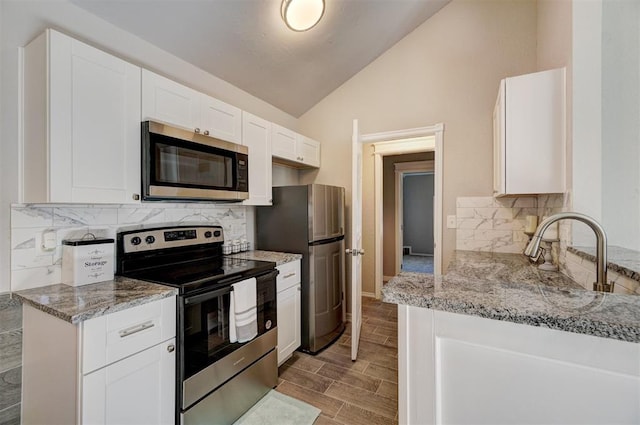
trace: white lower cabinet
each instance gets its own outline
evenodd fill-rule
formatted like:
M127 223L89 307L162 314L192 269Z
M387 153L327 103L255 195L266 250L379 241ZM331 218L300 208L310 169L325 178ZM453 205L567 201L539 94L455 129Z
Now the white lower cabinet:
M82 424L117 424L121 425L138 424L172 424L175 418L174 404L175 386L175 338L93 372L83 377L82 392Z
M505 424L525 423L546 424L636 424L640 423L640 345L616 340L415 307L398 305L399 423L420 425L448 423Z
M277 278L277 315L278 337L278 364L279 366L286 361L301 344L301 284L300 259L277 267L280 272Z
M174 296L103 316L90 319L75 325L26 305L23 310L23 378L22 423L27 424L173 424L175 419L175 361L176 301Z

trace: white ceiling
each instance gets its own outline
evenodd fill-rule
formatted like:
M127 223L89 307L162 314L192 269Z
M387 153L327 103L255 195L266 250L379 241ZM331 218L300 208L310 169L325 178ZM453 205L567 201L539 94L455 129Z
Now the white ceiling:
M296 117L301 115L342 84L443 7L451 0L326 0L326 11L320 23L307 32L297 33L288 29L280 17L281 0L71 0L78 6L220 78Z

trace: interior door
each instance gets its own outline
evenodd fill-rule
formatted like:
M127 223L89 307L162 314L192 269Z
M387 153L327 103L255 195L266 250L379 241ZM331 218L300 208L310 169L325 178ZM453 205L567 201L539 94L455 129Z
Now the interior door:
M365 254L362 249L362 147L358 125L358 121L354 119L353 124L352 147L352 181L351 204L351 240L352 248L346 250L346 254L350 254L351 262L351 302L352 324L352 337L351 358L355 361L357 357L362 319L362 267L361 256Z

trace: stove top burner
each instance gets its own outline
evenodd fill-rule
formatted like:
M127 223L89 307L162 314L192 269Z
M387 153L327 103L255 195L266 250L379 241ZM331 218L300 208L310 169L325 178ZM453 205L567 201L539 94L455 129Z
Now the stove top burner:
M223 229L219 225L197 224L179 225L158 225L147 228L124 230L117 234L117 274L179 288L180 295L198 293L208 290L215 290L217 286L231 284L238 281L259 275L274 269L276 263L270 262L227 257L222 255L222 246L224 242Z
M177 264L172 264L160 266L130 274L131 277L178 288L181 294L193 292L205 288L209 289L219 285L231 283L242 280L260 273L274 268L276 264L272 262L222 257Z

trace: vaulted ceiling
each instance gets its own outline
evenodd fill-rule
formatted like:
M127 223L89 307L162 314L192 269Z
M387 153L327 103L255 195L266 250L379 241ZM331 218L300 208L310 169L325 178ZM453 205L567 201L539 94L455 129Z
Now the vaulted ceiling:
M307 32L293 32L286 27L280 16L281 0L71 0L78 6L220 78L296 117L300 116L447 4L451 0L326 0L326 11L320 23Z

